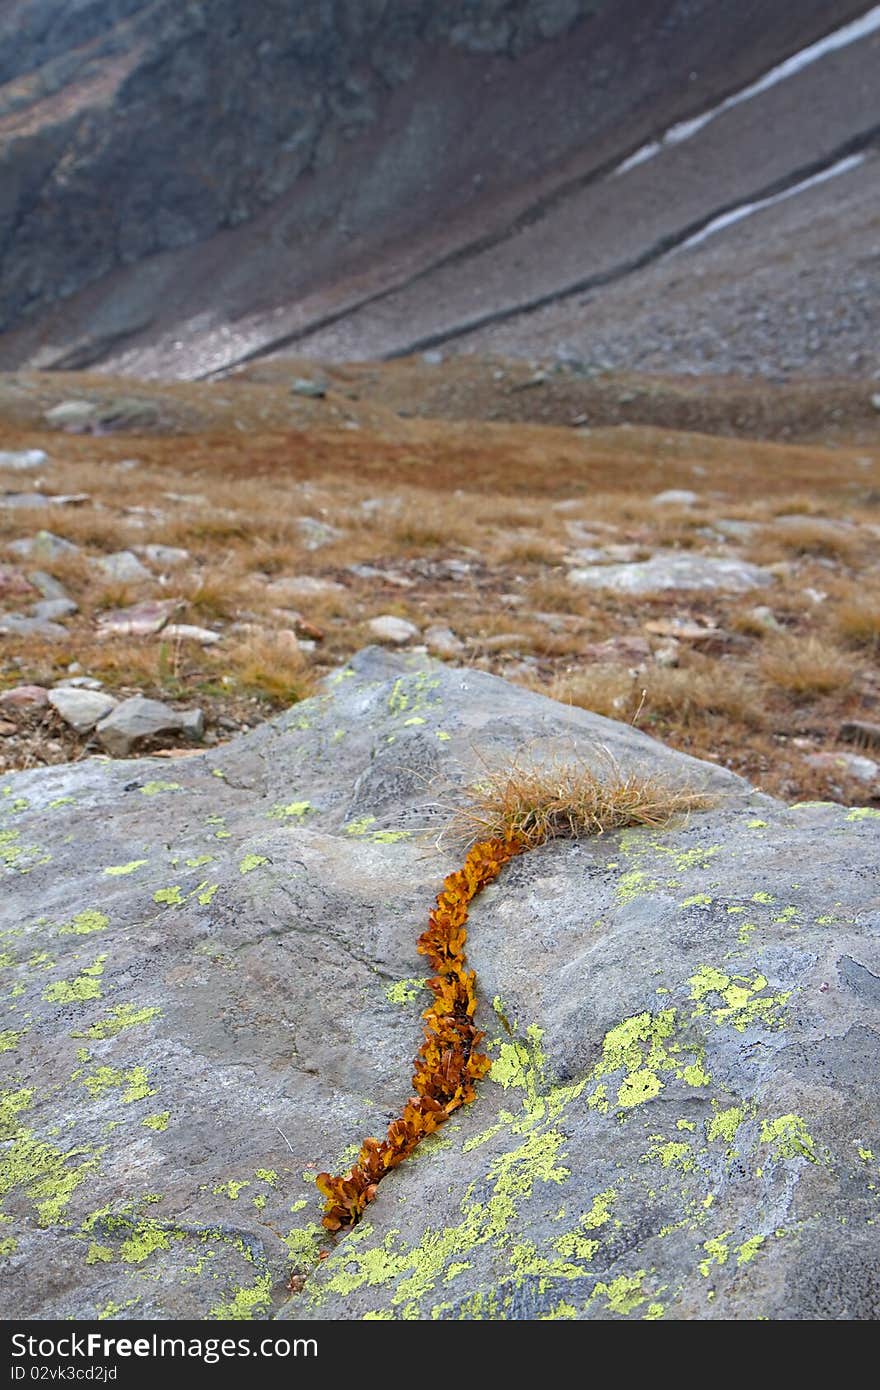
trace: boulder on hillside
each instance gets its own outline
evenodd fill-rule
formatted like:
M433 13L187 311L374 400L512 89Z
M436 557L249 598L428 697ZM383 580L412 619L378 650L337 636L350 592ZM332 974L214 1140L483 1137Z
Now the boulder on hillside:
M876 881L878 812L829 804L781 805L729 773L670 750L636 730L475 672L370 647L327 681L324 692L225 745L178 763L92 759L0 777L0 913L10 988L5 1032L2 1315L22 1319L138 1318L875 1319L880 1311L880 1226L876 1223L880 1116L880 920ZM492 1067L475 1100L388 1177L353 1235L325 1232L313 1174L345 1171L363 1136L381 1133L406 1100L427 996L416 942L444 877L462 855L440 832L463 783L523 751L535 762L564 757L706 787L715 806L660 830L632 830L540 847L512 862L472 906L469 947Z

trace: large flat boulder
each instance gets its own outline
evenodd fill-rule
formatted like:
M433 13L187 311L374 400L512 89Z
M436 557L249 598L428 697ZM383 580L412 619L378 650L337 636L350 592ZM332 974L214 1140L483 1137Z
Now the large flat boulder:
M328 681L325 692L222 747L176 761L92 759L0 778L0 916L7 1008L3 1026L2 1295L6 1318L728 1318L875 1318L880 1310L877 1212L880 925L876 880L878 813L823 804L786 808L725 771L674 752L627 726L558 704L484 674L370 648ZM473 906L469 947L494 1064L476 1099L384 1182L360 1227L340 1238L323 1231L314 1173L345 1170L365 1134L380 1134L405 1101L426 995L415 943L443 878L462 856L441 832L461 785L494 761L523 751L534 760L568 757L668 776L715 792L716 805L662 831L632 830L578 843L552 842L513 862Z

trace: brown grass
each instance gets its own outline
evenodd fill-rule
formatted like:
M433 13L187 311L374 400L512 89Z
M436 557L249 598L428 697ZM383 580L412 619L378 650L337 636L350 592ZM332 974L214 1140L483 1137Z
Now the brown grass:
M607 775L600 778L585 759L569 761L559 759L545 766L515 758L502 766L488 770L483 780L466 788L467 803L454 816L450 834L470 844L492 837L521 836L536 844L554 838L581 838L633 826L660 828L676 816L710 807L716 799L691 787L673 786L660 778L624 773L610 760Z
M801 638L793 633L767 640L759 661L759 671L766 682L786 694L798 698L809 698L846 692L852 687L856 673L852 660L830 642L816 635Z
M838 604L833 614L832 625L843 640L854 647L864 648L875 653L880 651L880 590L861 594L855 592Z

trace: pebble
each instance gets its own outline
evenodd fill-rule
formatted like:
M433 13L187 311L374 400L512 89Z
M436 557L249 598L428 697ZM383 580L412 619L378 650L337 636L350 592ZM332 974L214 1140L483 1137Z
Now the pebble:
M10 721L4 720L0 720L0 737L8 737L14 734L18 731L18 726Z
M282 603L288 599L299 599L330 595L341 596L346 594L345 586L333 580L305 575L299 576L284 577L271 581L266 587L266 594L274 600Z
M64 678L54 683L54 689L65 688L85 689L95 691L103 689L103 682L96 678L83 675L72 675Z
M63 585L53 576L41 570L29 572L28 577L29 582L41 595L45 599L61 600L69 597Z
M326 385L307 378L297 378L291 383L290 390L291 394L308 398L323 399L326 395Z
M381 642L393 645L404 645L419 636L419 629L411 622L393 615L380 615L368 621L369 631Z

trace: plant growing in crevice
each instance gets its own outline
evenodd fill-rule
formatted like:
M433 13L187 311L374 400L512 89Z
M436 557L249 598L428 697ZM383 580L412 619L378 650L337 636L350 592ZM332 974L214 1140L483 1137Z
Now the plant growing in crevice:
M325 1199L324 1227L335 1232L355 1224L375 1196L381 1179L413 1152L423 1138L437 1130L457 1109L475 1098L475 1083L490 1070L490 1058L478 1049L485 1035L474 1023L477 1002L475 973L466 965L466 925L471 899L496 878L507 861L548 840L561 837L576 838L630 826L662 827L676 814L709 806L712 798L691 789L670 787L658 778L623 774L616 768L604 782L584 762L531 766L514 760L468 790L468 803L452 822L452 833L471 842L461 869L447 876L416 949L426 957L434 973L427 983L435 998L424 1012L424 1039L416 1057L412 1082L414 1092L381 1141L371 1136L363 1141L356 1163L346 1175L317 1174L317 1185Z

